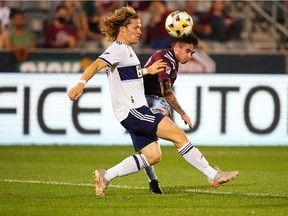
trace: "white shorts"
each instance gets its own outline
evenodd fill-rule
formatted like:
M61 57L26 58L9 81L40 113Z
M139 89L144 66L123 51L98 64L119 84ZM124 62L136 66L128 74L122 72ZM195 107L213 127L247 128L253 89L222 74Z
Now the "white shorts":
M155 114L155 113L159 113L159 109L160 110L164 112L166 116L170 116L170 105L169 105L164 97L161 97L153 95L146 95L146 99L149 107L151 111Z

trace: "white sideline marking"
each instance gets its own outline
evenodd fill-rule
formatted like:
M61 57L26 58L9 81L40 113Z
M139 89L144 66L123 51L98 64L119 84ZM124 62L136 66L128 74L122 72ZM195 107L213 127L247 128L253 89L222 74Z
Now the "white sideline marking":
M272 194L264 193L266 194L260 193L244 193L228 192L214 191L193 189L185 189L179 191L205 194L209 194L228 195L249 196L262 197L273 197L284 198L288 198L288 195L278 194ZM35 184L39 184L58 185L77 186L78 186L94 187L94 184L86 183L80 183L60 182L55 182L53 181L49 182L45 181L27 180L7 179L0 179L0 182L18 183ZM147 189L148 187L131 186L119 185L114 185L110 184L109 187L124 189Z
M20 183L37 184L42 184L55 185L59 185L76 186L86 186L90 187L95 186L94 184L84 183L79 183L61 182L52 182L54 181L48 182L44 181L30 180L25 180L7 179L0 179L0 182ZM124 189L147 189L147 187L141 187L135 186L135 187L119 185L114 185L110 184L109 187L119 188Z
M212 194L229 195L246 196L264 197L284 198L288 198L288 195L278 194L259 193L246 193L228 192L214 191L216 192L205 190L191 189L187 189L184 191L189 192L205 194Z

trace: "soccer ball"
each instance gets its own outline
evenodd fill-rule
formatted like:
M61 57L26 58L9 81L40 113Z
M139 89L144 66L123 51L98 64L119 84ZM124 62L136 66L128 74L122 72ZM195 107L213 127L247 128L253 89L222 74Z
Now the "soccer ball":
M193 20L191 16L187 13L184 11L174 11L167 16L165 24L165 27L169 35L176 38L180 38L188 36L190 34L191 34L193 27Z

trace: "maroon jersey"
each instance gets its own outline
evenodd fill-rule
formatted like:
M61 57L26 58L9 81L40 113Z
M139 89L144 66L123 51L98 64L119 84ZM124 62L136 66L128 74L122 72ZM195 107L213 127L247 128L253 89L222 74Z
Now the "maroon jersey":
M156 95L162 97L161 90L159 82L170 82L172 87L177 77L178 67L178 62L175 57L172 49L167 49L169 50L160 50L153 54L148 60L145 66L146 67L148 67L158 60L163 59L163 61L167 63L167 64L164 71L159 73L155 75L146 75L143 77L144 79L145 95Z
M73 36L76 40L77 38L77 31L73 25L67 24L62 28L58 28L53 25L53 22L46 27L44 35L45 39L46 46L52 48L54 47L53 44L57 40L62 36L67 34ZM66 44L62 46L64 47L68 47L68 45Z

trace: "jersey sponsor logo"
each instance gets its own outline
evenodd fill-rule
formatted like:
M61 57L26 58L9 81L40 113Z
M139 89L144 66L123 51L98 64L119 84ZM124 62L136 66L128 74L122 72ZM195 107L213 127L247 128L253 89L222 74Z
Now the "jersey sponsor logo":
M172 73L171 72L171 67L167 66L166 65L165 72L168 74Z

